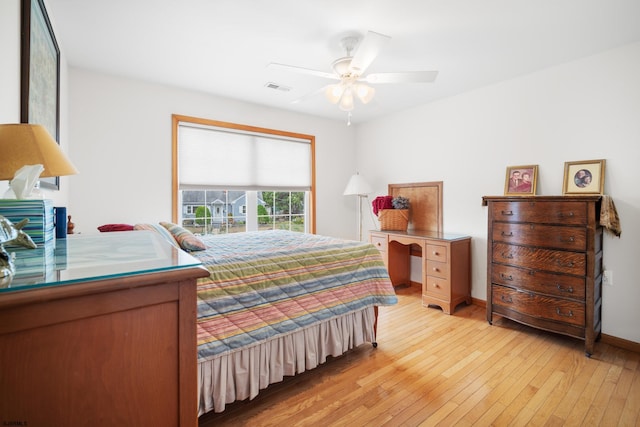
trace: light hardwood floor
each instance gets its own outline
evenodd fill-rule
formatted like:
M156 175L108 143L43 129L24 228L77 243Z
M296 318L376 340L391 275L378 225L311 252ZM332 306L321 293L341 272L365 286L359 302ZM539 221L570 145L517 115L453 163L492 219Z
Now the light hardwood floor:
M220 414L206 414L200 417L200 427L228 425L273 426L489 426L640 426L640 354L598 342L591 358L585 357L583 341L525 327L506 319L496 318L492 327L486 322L485 309L478 306L462 306L450 317L437 308L421 306L419 288L397 289L399 305L380 308L377 349L366 344L313 370L271 386L252 401L236 402Z

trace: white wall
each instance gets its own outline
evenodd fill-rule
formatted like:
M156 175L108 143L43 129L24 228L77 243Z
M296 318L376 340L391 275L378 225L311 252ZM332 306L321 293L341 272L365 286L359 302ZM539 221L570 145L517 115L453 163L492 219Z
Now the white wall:
M20 0L5 0L0 3L0 52L2 52L2 61L0 61L0 123L19 123L20 115L20 5Z
M623 231L621 239L606 235L604 239L604 267L614 272L614 285L603 289L603 333L640 343L640 311L636 308L640 297L640 280L635 269L640 251L640 193L635 175L640 158L640 42L593 56L420 107L380 120L361 125L357 127L358 168L372 183L378 195L386 193L387 183L444 181L444 230L472 235L472 297L486 300L487 211L481 204L482 195L503 195L506 166L539 164L538 195L562 195L564 161L606 159L605 193L613 197L620 217Z
M107 223L127 223L167 221L171 219L171 114L179 114L315 135L316 143L317 233L357 239L357 220L355 199L341 195L349 178L354 171L355 157L354 129L346 126L343 121L333 121L274 109L162 85L102 74L82 69L70 68L70 89L71 151L73 161L81 174L71 178L74 191L69 205L77 230L84 233L95 233L97 226Z

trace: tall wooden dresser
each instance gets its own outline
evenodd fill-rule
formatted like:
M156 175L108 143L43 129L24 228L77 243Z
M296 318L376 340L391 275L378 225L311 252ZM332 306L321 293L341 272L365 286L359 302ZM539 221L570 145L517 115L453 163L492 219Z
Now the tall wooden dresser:
M599 223L601 196L545 196L501 197L485 196L482 203L488 206L487 303L487 320L491 324L495 314L538 328L579 338L585 341L585 352L588 357L593 353L595 340L599 337L601 330L603 230Z

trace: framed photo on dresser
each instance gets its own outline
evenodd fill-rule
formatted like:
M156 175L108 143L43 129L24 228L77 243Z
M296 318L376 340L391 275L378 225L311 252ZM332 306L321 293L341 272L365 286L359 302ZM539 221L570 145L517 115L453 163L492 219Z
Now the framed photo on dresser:
M506 174L504 195L535 195L537 183L538 165L526 165L524 166L508 166Z
M590 160L569 162L565 162L564 174L563 195L580 194L603 194L604 186L605 159L599 160Z

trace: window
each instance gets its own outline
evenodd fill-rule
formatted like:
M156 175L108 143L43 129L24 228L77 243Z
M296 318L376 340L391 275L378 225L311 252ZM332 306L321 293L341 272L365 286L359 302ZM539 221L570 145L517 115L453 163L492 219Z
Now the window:
M173 221L197 233L228 233L252 230L283 229L315 233L314 187L314 148L315 140L313 136L182 116L173 115Z

